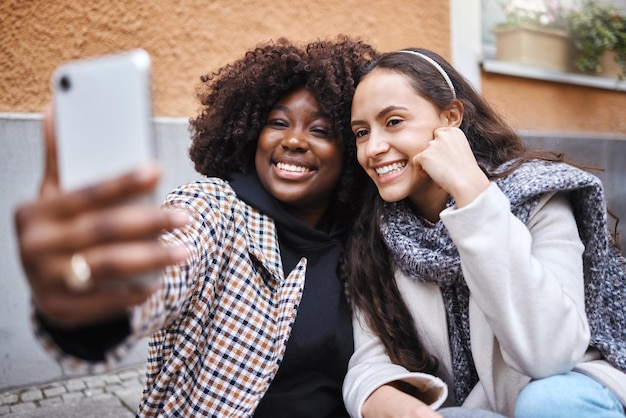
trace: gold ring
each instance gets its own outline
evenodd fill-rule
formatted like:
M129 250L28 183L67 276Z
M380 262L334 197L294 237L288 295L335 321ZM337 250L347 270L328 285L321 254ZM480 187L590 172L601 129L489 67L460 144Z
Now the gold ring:
M68 270L64 278L66 286L72 291L78 291L78 292L87 290L92 285L92 275L91 270L85 258L81 253L77 252L72 256Z

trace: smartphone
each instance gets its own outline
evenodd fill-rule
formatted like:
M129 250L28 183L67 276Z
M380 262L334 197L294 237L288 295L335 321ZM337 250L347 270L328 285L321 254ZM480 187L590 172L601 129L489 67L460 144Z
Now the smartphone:
M57 155L60 185L63 190L70 191L104 181L126 173L156 159L152 125L150 68L151 62L149 54L145 50L137 49L109 55L67 62L56 69L52 78L54 98L54 107ZM110 286L128 286L132 287L149 285L159 279L159 273L151 272L120 282L111 282ZM156 199L154 194L140 200L155 203Z
M56 69L52 78L53 85L59 178L62 189L69 191L107 180L130 171L155 159L155 148L152 132L151 109L150 56L145 50L137 49L113 54L67 62Z

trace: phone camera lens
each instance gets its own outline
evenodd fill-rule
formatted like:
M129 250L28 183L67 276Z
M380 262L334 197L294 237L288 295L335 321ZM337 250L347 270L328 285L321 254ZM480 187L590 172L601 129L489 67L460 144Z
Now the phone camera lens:
M62 76L60 79L59 84L62 91L67 91L70 89L71 85L70 80L68 76Z

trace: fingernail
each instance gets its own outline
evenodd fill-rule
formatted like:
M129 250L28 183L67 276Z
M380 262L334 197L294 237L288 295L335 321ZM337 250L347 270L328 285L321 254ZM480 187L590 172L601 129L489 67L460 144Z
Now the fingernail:
M170 248L170 254L172 258L173 258L175 262L181 262L186 260L189 256L189 254L187 250L184 246L175 246Z
M160 170L159 166L155 163L151 163L139 168L135 173L136 179L141 182L146 181L152 181L155 177L160 175Z
M181 210L173 210L169 212L169 218L175 227L181 227L187 225L192 222L193 219L189 213L185 211Z

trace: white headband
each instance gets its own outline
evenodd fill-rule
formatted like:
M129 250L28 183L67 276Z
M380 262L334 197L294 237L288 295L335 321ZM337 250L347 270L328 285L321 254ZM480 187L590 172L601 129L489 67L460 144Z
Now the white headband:
M424 59L433 65L443 77L447 83L452 93L453 99L456 99L456 92L451 80L445 70L441 66L441 65L431 58L421 53L415 51L409 50L401 50L397 52L407 53L415 55L420 57Z

